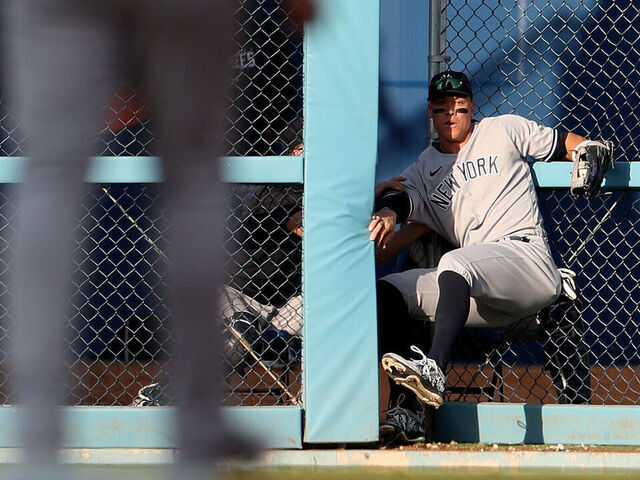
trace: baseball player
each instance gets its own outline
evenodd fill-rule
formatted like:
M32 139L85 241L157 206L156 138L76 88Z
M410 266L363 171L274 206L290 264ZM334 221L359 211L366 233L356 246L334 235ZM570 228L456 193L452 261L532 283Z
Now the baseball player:
M369 226L371 240L384 250L393 234L397 223L408 221L422 224L443 237L456 247L441 258L437 268L411 270L386 276L378 283L378 314L379 346L383 367L391 379L390 411L380 430L381 440L424 441L424 430L418 402L438 407L443 404L446 370L455 339L465 325L503 326L534 314L557 299L561 291L561 278L550 251L527 158L545 161L572 159L587 146L595 149L584 158L612 157L612 147L607 143L591 142L578 135L542 126L514 114L473 120L475 107L471 85L464 73L445 71L434 76L430 82L428 111L440 139L421 153L417 161L402 173L404 190L390 189L382 194ZM418 323L435 321L431 348L426 350ZM407 338L406 329L417 332L413 338Z

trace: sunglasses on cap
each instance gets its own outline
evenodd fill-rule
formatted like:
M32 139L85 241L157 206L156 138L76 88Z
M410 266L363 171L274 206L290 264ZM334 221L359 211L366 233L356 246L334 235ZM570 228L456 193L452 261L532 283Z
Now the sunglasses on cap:
M434 76L431 81L429 88L429 100L446 95L459 95L473 97L473 92L470 83L465 75L460 72L450 71L446 71Z
M457 78L445 77L437 80L434 84L434 88L436 91L440 91L454 89L459 89L463 86L463 81Z

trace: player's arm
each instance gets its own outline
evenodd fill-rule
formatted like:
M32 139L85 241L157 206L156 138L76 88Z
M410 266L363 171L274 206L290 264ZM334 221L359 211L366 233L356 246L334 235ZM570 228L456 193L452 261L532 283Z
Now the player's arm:
M376 200L375 211L368 227L370 234L369 239L375 242L377 246L385 248L395 232L396 223L403 223L408 217L411 211L411 201L409 196L406 191L399 191L391 189L383 192Z
M573 161L573 152L580 143L587 140L586 138L576 134L569 132L563 134L564 138L564 155L563 160Z
M548 127L516 115L504 115L497 117L512 138L516 148L520 150L523 159L531 158L537 161L572 161L575 148L587 139L577 134Z
M389 180L381 182L375 186L375 197L377 198L381 196L385 191L391 189L399 191L405 191L405 186L400 182L407 180L407 178L402 176L396 176Z
M558 161L573 161L573 152L580 143L586 140L584 137L570 132L556 131L557 135L557 142L555 145L555 151L547 157L547 160Z
M390 240L387 244L386 248L376 247L376 265L382 265L399 254L406 249L417 240L424 235L432 231L428 226L415 222L411 222L404 225Z

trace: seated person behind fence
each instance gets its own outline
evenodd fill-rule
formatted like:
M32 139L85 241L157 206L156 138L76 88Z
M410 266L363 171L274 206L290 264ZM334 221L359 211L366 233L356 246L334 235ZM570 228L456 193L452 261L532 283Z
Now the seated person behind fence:
M242 196L240 211L236 224L230 227L231 235L224 244L230 256L225 269L228 279L222 287L221 300L221 311L224 322L243 322L235 327L247 337L248 342L262 343L263 347L254 344L255 353L261 353L271 342L269 355L286 360L290 337L300 337L302 332L302 306L300 269L301 261L302 211L302 186L259 185L247 189ZM303 144L297 143L288 153L294 156L302 156ZM230 344L235 358L238 348L233 339ZM269 337L268 341L262 342L260 335ZM243 347L242 354L248 354Z
M302 298L300 292L300 271L302 224L302 189L298 187L259 186L244 194L244 209L238 224L231 228L238 233L228 240L226 249L232 255L227 267L228 281L222 288L221 306L223 318L229 321L237 314L246 313L251 317L258 319L261 328L269 328L296 337L302 337ZM376 196L388 188L404 189L397 179L377 184L375 192ZM303 143L299 143L290 151L290 155L301 156L303 152Z
M506 325L533 314L555 301L561 292L561 278L549 250L527 157L537 160L571 160L571 152L585 138L539 125L517 115L505 115L472 121L475 107L471 85L466 76L459 72L447 71L433 76L429 88L429 114L439 135L439 141L422 152L417 161L403 172L405 191L389 190L383 193L369 225L370 239L384 250L394 234L396 223L408 221L424 224L457 247L441 258L437 268L411 270L386 276L378 282L378 320L379 350L383 367L391 379L390 403L398 405L381 426L381 436L403 436L407 441L424 439L422 412L417 401L437 407L443 405L446 379L444 374L455 340L465 325ZM432 345L428 353L420 338L412 338L408 333L415 321L435 321ZM413 352L421 358L415 360L407 359Z

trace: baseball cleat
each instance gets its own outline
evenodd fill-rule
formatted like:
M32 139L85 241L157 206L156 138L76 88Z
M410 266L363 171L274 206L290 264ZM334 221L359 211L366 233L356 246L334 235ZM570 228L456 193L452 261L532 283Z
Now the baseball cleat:
M381 361L382 366L385 371L397 384L401 385L415 393L419 400L425 404L438 408L444 404L444 394L446 381L445 376L434 360L426 357L420 349L412 345L410 349L423 357L418 360L406 359L399 355L392 353L384 354Z
M399 445L404 445L425 442L425 434L423 417L421 415L403 407L397 406L388 410L386 419L380 422L379 433L380 442L386 446Z

